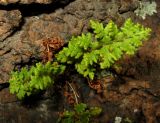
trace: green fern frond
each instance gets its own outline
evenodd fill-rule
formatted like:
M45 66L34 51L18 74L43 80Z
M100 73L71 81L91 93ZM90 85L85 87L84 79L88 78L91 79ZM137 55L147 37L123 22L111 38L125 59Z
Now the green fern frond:
M68 63L75 64L75 67L79 73L86 77L88 76L90 79L94 79L94 74L96 70L95 68L99 67L100 65L100 69L107 69L113 66L117 60L119 60L124 54L133 55L138 49L138 47L142 45L142 41L146 40L148 37L150 33L151 29L143 27L142 25L133 23L131 19L127 19L122 27L118 28L116 24L112 21L110 21L105 27L103 24L96 21L91 20L90 23L94 33L93 34L89 33L80 35L82 36L74 37L70 40L67 48L65 48L56 55L57 61L61 62L62 63Z
M22 71L19 71L11 72L11 77L9 81L10 85L10 91L12 94L16 94L18 98L22 100L23 99L27 96L31 96L29 95L39 92L40 90L44 90L48 88L50 85L54 84L54 76L63 73L65 69L65 66L61 65L60 65L56 62L52 63L50 62L45 63L47 64L37 63L36 66L32 66L29 70L25 67L20 70Z
M143 41L147 39L150 35L151 29L143 27L142 25L133 23L131 19L127 19L122 27L118 28L116 24L112 20L105 26L101 23L91 20L90 23L94 33L86 33L76 37L72 37L68 44L68 47L64 47L59 53L55 55L55 59L54 63L48 62L46 64L38 63L29 69L25 67L19 71L11 72L11 77L9 81L10 85L10 91L12 94L16 94L19 99L24 99L25 97L46 89L53 84L56 76L63 73L66 68L65 64L74 64L76 69L78 73L82 74L84 77L88 77L92 80L94 79L96 70L104 69L108 69L113 66L115 66L116 61L120 59L123 55L127 54L129 55L133 55L143 43Z

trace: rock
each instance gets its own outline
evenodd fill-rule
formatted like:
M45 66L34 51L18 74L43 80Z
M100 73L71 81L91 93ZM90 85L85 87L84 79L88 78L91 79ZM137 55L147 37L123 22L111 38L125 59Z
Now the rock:
M10 103L16 101L17 101L17 100L16 96L10 93L8 88L1 90L0 93L0 104Z
M15 29L16 28L19 26L22 18L21 13L19 10L5 11L7 10L0 10L0 43L6 38L10 35L11 35L11 34Z
M156 110L152 102L150 101L151 102L147 101L149 102L144 102L142 106L142 110L144 114L146 119L146 123L158 123L155 116L156 116Z
M43 4L50 4L57 1L57 0L5 0L1 0L0 3L2 5L16 4L18 3L19 4L36 4L34 3ZM59 2L64 3L68 2L70 0L58 0L59 1Z
M121 94L125 94L129 93L133 90L142 89L149 89L150 87L149 82L145 81L135 80L126 79L127 83L120 86L119 89L119 90Z
M1 22L0 27L0 83L4 83L8 80L10 71L15 67L12 64L13 60L17 61L17 56L13 56L13 54L10 54L11 50L10 45L9 47L9 42L4 40L9 37L13 34L16 29L16 28L20 27L22 19L22 16L20 11L18 10L14 10L8 11L4 10L0 10L0 24ZM18 43L17 45L19 45Z
M42 54L43 50L42 43L44 39L58 36L66 41L67 43L72 35L76 36L86 32L89 30L89 19L98 20L106 25L111 18L116 23L121 26L126 18L131 17L135 21L152 28L152 35L148 42L145 42L143 46L139 50L135 56L131 57L127 57L121 61L121 64L123 69L119 74L123 76L128 76L135 79L126 79L126 83L121 83L116 86L112 86L111 83L107 83L112 87L108 89L104 95L99 95L95 93L91 93L90 90L86 84L82 85L78 90L83 93L82 98L85 102L89 102L92 105L103 105L104 113L103 118L106 117L105 122L114 121L114 116L130 117L132 116L136 123L144 123L145 119L149 121L147 123L158 122L155 116L160 117L159 106L159 99L158 99L160 92L160 76L159 78L160 70L160 46L159 48L160 40L160 26L159 24L160 2L156 0L157 4L157 15L150 17L149 16L143 21L135 15L133 11L136 7L137 0L95 0L34 0L2 0L0 3L7 6L3 6L4 10L0 10L0 84L9 82L10 72L15 68L34 64L36 60L39 61L42 59ZM18 102L12 103L17 100L14 95L10 95L7 88L0 91L0 122L5 123L10 123L14 122L19 123L25 123L54 122L57 117L57 111L62 110L65 104L62 104L62 98L59 102L59 105L52 104L55 100L58 101L58 99L50 100L42 100L31 108L27 109L24 105L20 105ZM34 6L36 6L34 9L28 10ZM82 83L86 80L84 80L78 83ZM21 5L23 4L31 4L29 5ZM43 4L49 4L44 6ZM108 117L104 116L108 114ZM103 119L101 119L102 123L103 123Z
M160 117L160 102L158 102L154 104L156 111L156 117Z
M49 123L56 122L58 117L58 112L57 107L60 107L60 105L55 105L53 102L53 100L44 100L46 101L41 101L37 104L33 105L33 107L30 107L30 108L17 102L13 103L9 103L4 105L5 104L0 104L0 122L3 123L10 123L14 122L19 123Z
M42 41L46 38L56 37L56 36L60 37L66 41L72 36L70 35L79 35L83 32L86 32L88 29L88 23L91 18L96 18L100 20L106 20L104 19L107 15L106 11L109 9L106 7L108 4L108 2L103 2L91 1L93 2L77 0L73 2L67 6L62 10L63 9L58 9L50 13L46 14L47 13L42 13L39 15L33 15L30 17L23 17L24 20L22 25L20 25L20 29L14 30L16 31L12 35L7 37L3 42L4 43L0 43L1 50L0 63L1 64L0 69L0 83L4 83L8 81L10 73L16 66L20 64L24 66L23 64L31 63L33 58L34 59L42 59L42 53L43 49L42 45ZM13 29L10 30L13 31ZM13 12L15 11L10 11Z
M120 4L119 13L121 14L126 13L130 11L134 11L138 6L138 0L120 0Z

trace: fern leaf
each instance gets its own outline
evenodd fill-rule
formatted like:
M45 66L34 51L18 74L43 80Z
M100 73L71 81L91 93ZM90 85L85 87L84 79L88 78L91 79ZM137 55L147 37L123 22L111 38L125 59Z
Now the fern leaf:
M102 33L104 29L104 27L102 23L100 23L97 21L90 20L91 28L94 29L94 33L97 34L97 38L102 38L103 37L103 34ZM99 34L99 35L98 36L98 34ZM101 36L102 34L102 37Z
M81 47L85 50L87 50L91 43L92 39L92 35L89 33L85 34L87 35L83 34L82 33L81 37L78 37L79 45Z

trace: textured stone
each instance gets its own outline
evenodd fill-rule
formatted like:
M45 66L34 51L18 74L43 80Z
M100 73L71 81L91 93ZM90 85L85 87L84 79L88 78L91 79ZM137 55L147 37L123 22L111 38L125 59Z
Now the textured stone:
M15 95L10 94L9 90L10 89L6 88L0 91L0 104L3 104L12 102L17 101L17 99Z
M77 90L83 95L80 95L84 101L89 103L92 105L102 105L104 112L100 123L113 122L115 116L130 117L132 116L135 122L143 123L148 119L148 123L152 122L157 123L160 116L159 108L159 102L160 88L160 76L159 78L160 70L160 27L159 23L160 21L159 17L160 9L160 1L157 0L157 15L151 17L147 16L146 20L142 20L135 15L133 11L136 9L136 4L137 0L84 0L66 1L62 0L61 2L71 2L68 5L60 7L55 3L56 8L46 5L42 10L38 9L41 5L37 4L35 9L29 11L30 4L24 8L21 4L27 4L36 3L49 4L50 2L54 2L53 0L47 1L7 0L9 1L0 1L0 4L20 3L12 7L6 6L8 10L0 10L0 83L4 83L8 82L11 71L16 67L34 64L35 60L42 60L42 42L45 38L49 38L58 36L62 38L67 42L72 35L79 35L83 32L87 32L89 28L89 19L95 19L106 24L111 19L119 25L123 23L126 18L131 17L135 21L152 28L152 35L149 41L144 44L134 57L126 57L121 63L123 69L120 73L121 76L128 76L135 79L125 79L126 83L122 83L115 85L109 84L109 90L105 91L107 93L100 96L92 91L92 94L89 88L84 83L84 78L80 83L84 84ZM54 122L57 117L57 110L62 110L66 105L61 103L63 99L57 99L46 101L39 101L38 104L28 108L18 103L12 103L16 100L15 96L9 94L8 88L7 88L0 91L0 122L5 123L37 123ZM53 103L55 100L61 102L57 106ZM79 81L78 77L75 82Z
M22 18L21 14L19 10L5 11L7 10L0 10L0 42L1 42L10 35L11 35L11 34L14 30L14 29L20 25L21 19Z
M51 122L55 123L58 117L58 108L56 108L60 105L55 105L52 100L44 100L46 101L41 101L37 104L31 105L34 107L27 107L27 105L25 106L17 102L13 103L9 103L4 105L5 104L0 104L0 122L3 123L53 123Z
M155 115L156 117L156 110L152 102L150 101L151 102L147 101L144 103L143 102L142 109L142 110L144 114L146 119L146 123L158 123L158 120L157 122Z
M106 11L110 8L106 7L108 4L108 2L88 1L84 1L78 0L76 1L71 3L62 10L63 9L58 9L53 12L47 14L45 13L40 14L39 16L37 15L29 17L24 17L24 21L22 25L20 25L21 29L22 30L17 30L13 35L9 37L1 44L2 50L0 50L2 55L0 57L0 64L1 62L0 71L0 83L4 83L8 81L10 73L10 71L14 69L17 65L18 64L27 64L27 62L32 62L32 59L36 59L34 58L41 59L42 57L42 43L43 39L47 38L56 37L56 36L60 37L66 41L72 36L70 35L80 35L82 32L86 32L88 28L88 23L91 18L95 18L99 20L105 20L106 15L107 17L107 13ZM115 8L116 10L116 5Z
M119 90L121 94L125 94L129 93L134 89L149 89L150 87L149 82L145 81L139 81L141 80L136 81L138 80L132 80L126 79L127 83L121 86L120 86Z

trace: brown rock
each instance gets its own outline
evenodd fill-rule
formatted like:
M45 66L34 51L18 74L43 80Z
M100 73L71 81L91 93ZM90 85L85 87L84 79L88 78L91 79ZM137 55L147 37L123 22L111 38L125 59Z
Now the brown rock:
M155 108L152 102L146 101L148 102L143 103L142 108L144 114L146 119L146 123L157 123L156 119L155 115L156 116Z
M15 95L10 94L9 89L7 88L0 91L0 104L9 103L16 101L17 101L17 99Z
M61 9L54 9L48 8L54 11L47 12L42 10L40 14L33 14L40 10L35 10L32 12L32 16L24 16L24 22L22 26L20 23L22 18L20 11L16 10L9 11L5 10L0 10L0 83L4 83L8 81L11 71L18 65L24 66L26 64L31 65L33 59L40 59L42 50L41 46L43 39L58 36L62 37L64 39L70 39L71 35L77 35L88 31L89 21L91 19L96 19L106 24L111 19L120 25L121 25L125 18L131 17L136 21L152 28L152 33L151 40L145 43L134 57L129 57L122 61L122 65L123 71L119 73L124 76L127 75L136 78L135 80L126 79L126 83L120 84L114 87L110 87L112 83L107 83L106 87L110 88L104 93L105 99L104 103L102 98L98 95L89 95L94 97L92 98L86 94L87 93L86 89L82 90L85 99L91 98L89 101L92 105L99 105L103 102L106 109L104 115L105 119L105 123L112 118L113 119L118 113L123 114L124 118L128 112L134 117L135 112L141 112L145 115L143 117L141 113L138 115L145 118L148 123L156 122L156 117L160 116L158 105L154 106L155 97L159 96L160 88L160 76L159 78L160 70L160 46L159 48L160 40L160 28L159 21L160 5L158 0L157 1L157 15L150 17L148 17L144 20L138 19L133 12L136 0L119 0L115 2L108 0L76 0L65 6L59 8ZM0 93L0 100L3 105L0 104L0 117L3 116L3 119L0 118L0 123L5 121L18 123L39 122L45 123L46 122L54 122L53 117L55 116L53 107L64 109L63 106L56 106L52 103L56 100L49 102L40 106L36 106L32 109L28 109L15 103L6 104L15 100L14 95L9 94L8 89L3 89ZM0 4L18 3L23 4L38 3L47 4L55 0L1 0ZM146 121L142 118L140 122L137 120L138 123L143 123ZM20 26L20 30L14 30ZM28 8L24 11L28 12ZM58 101L62 103L62 100ZM111 116L106 116L108 114Z
M120 102L118 101L122 99L122 95L118 93L115 91L110 91L106 93L105 92L105 96L104 94L106 100L112 102L112 101L115 102Z
M2 41L14 31L14 28L18 27L21 21L21 14L19 10L5 11L7 10L0 10L0 42Z
M43 39L48 38L55 37L57 36L62 38L63 39L69 39L71 35L78 35L82 33L87 31L90 18L95 18L104 20L105 16L107 15L106 11L108 8L107 9L108 2L86 1L81 0L77 0L62 9L57 9L54 13L54 11L50 13L43 13L39 15L35 16L26 17L24 18L24 22L21 28L20 29L22 30L15 30L14 34L10 36L9 34L14 31L15 27L19 24L17 20L16 22L17 17L12 13L19 13L16 11L8 11L12 14L9 14L7 19L6 19L8 23L4 23L4 25L2 25L1 32L0 34L4 34L0 38L4 40L3 43L0 43L0 65L0 82L3 83L8 81L10 72L11 71L18 65L16 64L27 64L28 62L32 63L32 59L41 59L42 57L42 52L43 50L41 46ZM9 32L8 34L6 30L3 29L7 29ZM114 8L115 12L118 10ZM8 65L8 68L4 67ZM33 14L35 10L34 9ZM101 11L103 10L104 12Z
M138 0L120 0L120 4L119 13L127 13L127 12L135 10L138 4Z
M156 117L160 117L160 101L155 103L154 104L154 105Z
M28 24L30 25L26 25L28 26L27 28L29 29L25 30L27 33L28 39L32 42L48 37L51 38L49 37L59 36L60 32L65 31L62 24L61 23L57 23L49 21L37 20L39 21L35 21Z
M132 80L126 79L127 83L126 81L126 84L121 85L119 88L119 90L121 94L125 94L130 93L131 90L136 89L149 89L150 87L149 82L145 81L136 80Z
M120 106L121 108L130 110L130 112L134 113L134 111L138 109L139 110L140 110L143 103L143 99L135 93L133 93L129 95L124 97L121 102Z

